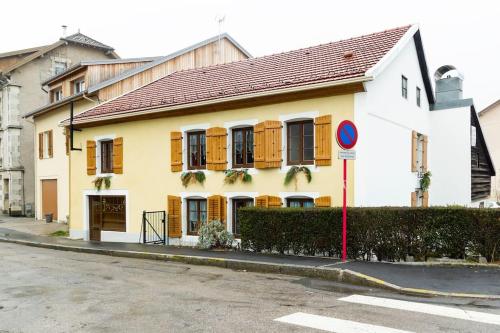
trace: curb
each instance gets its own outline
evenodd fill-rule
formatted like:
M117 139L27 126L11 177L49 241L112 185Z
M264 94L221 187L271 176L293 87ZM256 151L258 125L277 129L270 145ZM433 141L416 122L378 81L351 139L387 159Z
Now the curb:
M500 295L493 295L447 292L443 292L431 290L401 287L383 280L347 269L284 264L276 264L264 262L232 259L214 258L200 256L178 255L163 253L154 253L134 251L99 249L29 241L0 237L0 242L13 243L22 245L57 250L131 258L138 259L161 260L196 265L212 266L236 270L244 270L252 272L280 274L322 279L353 284L362 286L379 288L411 296L469 298L491 300L500 300Z

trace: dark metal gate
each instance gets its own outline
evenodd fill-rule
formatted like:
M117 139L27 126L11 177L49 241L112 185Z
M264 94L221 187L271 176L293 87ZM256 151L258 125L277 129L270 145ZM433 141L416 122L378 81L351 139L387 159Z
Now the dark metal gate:
M142 239L144 244L166 244L166 211L151 211L149 212L143 211Z

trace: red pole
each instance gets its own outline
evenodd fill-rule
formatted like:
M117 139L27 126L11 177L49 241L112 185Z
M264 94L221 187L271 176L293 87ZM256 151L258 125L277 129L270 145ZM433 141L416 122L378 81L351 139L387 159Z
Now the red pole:
M347 230L347 220L346 201L347 173L347 161L345 158L343 161L343 207L342 240L342 261L345 262L347 257L347 236L346 238Z

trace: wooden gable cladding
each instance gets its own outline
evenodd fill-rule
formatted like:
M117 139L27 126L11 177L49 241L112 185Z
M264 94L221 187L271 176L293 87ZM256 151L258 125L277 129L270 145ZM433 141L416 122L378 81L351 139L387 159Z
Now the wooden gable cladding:
M208 170L212 170L223 171L227 169L227 130L224 128L218 127L215 127L207 129L206 134L206 161Z
M332 128L331 130L332 116L330 115L326 115L315 118L314 125L315 123L315 162L317 166L327 166L331 165L332 138Z
M170 148L171 158L171 171L174 172L178 172L182 171L182 132L171 132L170 134L171 150Z
M319 197L314 200L315 204L315 207L319 207L323 208L327 207L331 207L331 197L329 196L321 196L323 197Z
M168 236L174 238L180 238L182 235L181 202L181 198L177 196L173 196L169 195L167 198L168 225Z
M254 164L255 168L277 168L281 167L282 157L282 125L280 121L267 120L254 126Z
M113 141L113 173L118 174L122 174L123 172L123 139L124 138L120 137L119 138L115 138Z
M207 221L210 222L216 220L220 221L225 224L227 217L226 219L227 204L226 197L219 195L212 195L207 198Z
M89 140L86 142L87 158L87 175L95 175L96 173L96 141Z
M255 198L255 206L261 208L277 208L282 207L282 201L280 197L265 195L261 196L259 196Z
M412 131L412 135L411 156L411 171L413 172L417 172L417 166L418 146L418 134L416 131Z

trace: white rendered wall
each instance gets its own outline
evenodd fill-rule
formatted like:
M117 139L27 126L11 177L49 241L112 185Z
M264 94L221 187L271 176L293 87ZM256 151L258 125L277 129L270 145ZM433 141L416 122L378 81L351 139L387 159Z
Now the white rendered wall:
M358 127L359 139L356 147L357 155L355 166L355 206L409 206L411 202L411 194L417 186L417 174L411 172L411 146L412 130L430 136L430 112L413 38L409 38L398 53L390 59L388 64L374 79L365 85L366 92L355 94L355 121ZM401 78L403 74L408 80L408 99L403 98L401 92ZM421 90L421 108L416 105L416 89L417 85ZM428 168L433 170L433 160L429 159ZM431 203L433 190L432 185L429 192ZM433 148L429 144L429 153Z
M463 107L451 109L435 111L431 111L431 124L432 142L429 138L429 144L432 148L428 159L433 160L432 169L432 178L430 198L433 205L448 205L452 204L467 205L471 204L471 170L470 127L470 107Z

